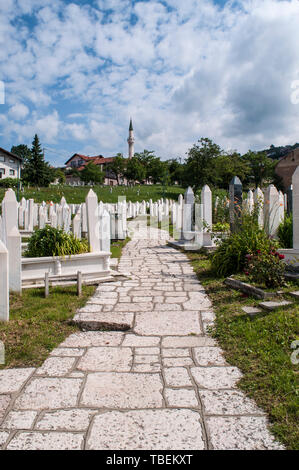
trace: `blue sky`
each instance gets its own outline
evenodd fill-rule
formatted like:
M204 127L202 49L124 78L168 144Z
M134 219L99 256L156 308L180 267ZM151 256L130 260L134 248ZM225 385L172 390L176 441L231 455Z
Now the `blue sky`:
M240 152L299 141L299 107L291 99L292 87L299 79L299 0L241 0L235 1L205 0L6 0L0 4L0 79L5 85L5 104L0 104L0 146L8 149L20 143L31 144L34 133L38 133L46 153L46 157L52 164L61 165L75 152L91 155L103 154L108 157L122 151L126 157L129 117L133 118L136 142L135 151L154 150L161 158L184 157L188 149L202 136L210 137L226 150L236 149Z

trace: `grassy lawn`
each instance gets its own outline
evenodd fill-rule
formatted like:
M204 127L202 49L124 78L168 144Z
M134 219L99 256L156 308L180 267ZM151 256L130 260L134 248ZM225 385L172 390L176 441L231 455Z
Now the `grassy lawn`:
M207 256L190 252L188 255L200 281L204 286L213 303L217 319L215 327L212 333L217 339L224 350L227 361L231 364L240 368L244 375L239 384L240 388L262 408L267 412L270 418L272 430L276 437L290 449L299 449L299 396L298 381L299 367L292 364L290 358L293 351L291 347L291 342L299 338L299 304L295 303L291 306L268 314L262 314L251 321L241 310L242 306L255 305L258 301L252 298L246 297L238 291L228 289L223 283L223 279L217 279L211 271Z
M111 254L112 252L111 258L118 258L118 260L121 256L123 247L130 241L130 238L128 236L125 240L121 240L115 241L111 243L111 249L110 247Z
M110 187L106 187L94 186L92 189L97 193L99 200L105 202L116 203L119 196L126 196L126 199L133 202L152 199L154 202L160 198L177 199L180 193L184 194L184 189L177 186L172 186L164 187L160 185L142 185L131 188L123 187L125 186L114 187L111 194L110 191ZM56 203L60 202L63 195L67 202L78 204L84 202L90 187L73 187L64 185L66 186L51 186L48 188L24 188L24 192L20 194L20 198L24 196L27 199L32 198L38 203L50 201ZM4 188L0 188L0 203L2 200L5 192Z
M10 296L10 321L7 323L0 323L0 340L5 344L5 365L0 366L0 368L25 367L39 367L52 350L56 347L70 334L78 330L77 327L69 325L68 322L74 315L77 309L85 305L86 301L95 292L95 286L83 286L82 296L79 298L76 294L76 286L69 287L54 287L50 288L50 294L48 298L44 298L44 289L31 289L23 290L23 296L13 295Z

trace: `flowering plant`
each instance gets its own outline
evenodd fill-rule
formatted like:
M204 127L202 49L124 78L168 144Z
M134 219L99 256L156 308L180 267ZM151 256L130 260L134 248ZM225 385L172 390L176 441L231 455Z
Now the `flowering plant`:
M264 251L258 250L254 253L246 254L247 264L244 270L245 274L248 275L251 281L260 285L264 285L268 288L272 288L282 286L284 283L284 279L285 265L283 261L285 255L279 254L276 250L274 246L268 251Z

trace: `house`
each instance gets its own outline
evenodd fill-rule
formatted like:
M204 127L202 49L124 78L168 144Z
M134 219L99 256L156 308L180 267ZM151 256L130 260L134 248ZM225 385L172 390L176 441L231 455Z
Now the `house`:
M68 170L73 169L77 169L80 173L87 164L91 162L99 166L105 175L104 184L112 186L117 185L117 181L116 177L113 173L109 168L109 166L113 161L114 157L105 158L101 155L91 157L79 154L75 154L65 163L66 167L66 180L67 184L80 184L80 178L70 174L68 174Z
M0 179L9 178L20 178L21 172L22 158L0 147Z
M299 148L296 148L288 153L283 157L279 160L275 168L276 174L282 178L285 190L287 190L292 183L292 176L296 169L299 164Z

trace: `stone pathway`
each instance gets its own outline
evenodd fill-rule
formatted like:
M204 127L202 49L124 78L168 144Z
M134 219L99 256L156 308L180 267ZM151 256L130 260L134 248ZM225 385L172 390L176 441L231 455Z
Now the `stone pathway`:
M240 371L225 362L221 350L207 332L207 327L213 324L214 316L210 302L184 254L166 245L166 233L151 228L152 239L147 239L147 229L138 232L124 249L118 270L133 273L130 280L108 283L99 286L87 308L100 317L109 312L121 318L128 315L133 328L126 332L79 332L67 338L38 369L14 369L0 371L0 448L7 449L127 449L169 450L232 449L283 449L269 433L265 414L235 386L241 375Z

